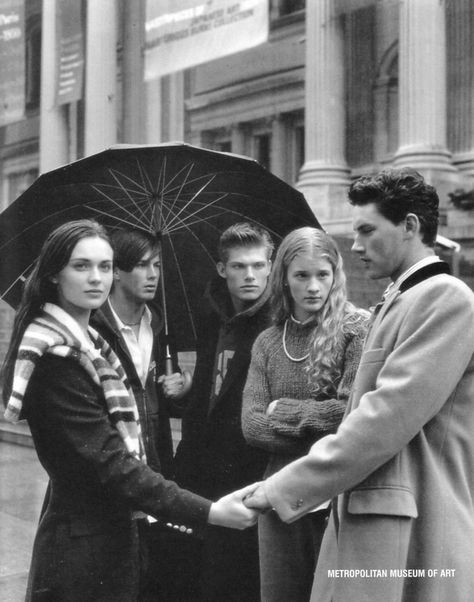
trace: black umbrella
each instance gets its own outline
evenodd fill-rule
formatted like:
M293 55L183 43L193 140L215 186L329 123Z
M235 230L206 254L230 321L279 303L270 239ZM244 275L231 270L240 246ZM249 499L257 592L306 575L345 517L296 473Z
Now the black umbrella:
M73 219L92 217L110 229L129 226L159 233L162 247L162 277L166 285L167 321L176 341L177 350L193 349L195 334L195 314L199 300L208 279L215 274L216 250L220 233L234 222L247 221L265 227L277 242L292 229L306 225L320 227L318 222L301 193L269 172L254 160L242 156L208 150L181 143L154 146L119 145L44 174L0 215L0 296L14 307L18 305L24 280L38 255L42 244L49 232L60 224Z

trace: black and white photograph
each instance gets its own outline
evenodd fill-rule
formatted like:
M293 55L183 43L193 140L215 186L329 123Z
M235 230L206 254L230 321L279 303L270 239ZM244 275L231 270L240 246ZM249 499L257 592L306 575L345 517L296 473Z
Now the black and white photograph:
M474 597L474 19L472 0L0 0L0 573L0 602L470 602Z

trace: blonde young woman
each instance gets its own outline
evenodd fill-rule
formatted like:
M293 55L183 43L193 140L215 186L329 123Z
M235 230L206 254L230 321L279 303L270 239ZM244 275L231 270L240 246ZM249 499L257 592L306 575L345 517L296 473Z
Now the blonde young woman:
M255 342L244 395L242 422L244 436L250 444L271 452L266 476L278 471L283 465L304 454L317 439L336 430L343 416L347 400L358 365L366 330L368 314L348 303L341 255L333 239L321 230L307 227L292 231L282 242L276 256L270 282L274 325L261 333ZM272 510L259 518L259 537L262 602L305 602L309 600L317 558L329 511L329 502L291 524L284 524Z

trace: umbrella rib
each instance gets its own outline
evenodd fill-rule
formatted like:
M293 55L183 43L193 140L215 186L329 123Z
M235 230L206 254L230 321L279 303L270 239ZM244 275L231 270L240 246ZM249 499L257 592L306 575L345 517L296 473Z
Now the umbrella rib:
M173 222L177 220L180 216L187 208L210 183L214 177L203 185L176 214L172 219L167 225L167 227L173 226ZM218 202L227 196L228 193L223 193L220 197L201 207L196 211L187 215L187 217L191 217L197 214L210 206L211 206Z
M28 265L19 276L18 275L6 290L2 293L1 298L2 298L8 294L18 281L23 281L23 283L26 279L25 275L31 267L35 262L37 260L35 260Z
M179 199L181 193L184 187L184 186L188 184L188 177L192 170L193 166L194 165L190 164L186 174L185 175L183 180L178 187L176 194L174 196L172 203L169 208L167 215L163 218L164 224L166 221L169 217ZM166 186L168 188L171 184L177 177L182 172L186 169L184 167L174 176ZM164 187L162 193L162 199L164 196ZM184 210L186 208L186 204L182 209ZM167 190L167 191L169 195L169 190ZM163 182L164 185L164 179Z
M136 201L131 194L129 190L124 186L123 186L118 177L116 177L115 173L113 170L109 170L112 176L117 183L120 188L126 195L135 207L142 213L142 217L146 217L146 215L143 211L138 205ZM124 177L126 179L130 179L125 176ZM146 189L145 190L145 192L149 192ZM139 183L135 182L133 182L137 184ZM98 191L99 193L102 191ZM93 187L94 189L94 184Z
M194 338L195 339L197 338L197 334L192 312L187 293L185 283L182 272L175 249L172 239L169 236L168 238L170 245L176 265L179 278L184 295L185 302L187 309ZM207 249L203 246L203 247L207 254Z
M99 189L97 189L95 185L92 185L92 188L105 199L109 201L118 209L119 209L135 220L140 223L145 223L146 217L146 213L140 208L135 200L128 195L127 196L132 203L135 208L139 209L141 215L137 216L129 210L127 209L112 197L108 195L104 192ZM91 203L84 205L95 211L100 214L109 215L105 211L97 209Z

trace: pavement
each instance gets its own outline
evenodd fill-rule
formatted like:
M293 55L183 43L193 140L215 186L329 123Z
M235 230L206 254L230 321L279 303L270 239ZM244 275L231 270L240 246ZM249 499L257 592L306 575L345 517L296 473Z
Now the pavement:
M21 444L0 440L0 602L23 602L25 593L32 548L40 511L48 480L46 473L39 463L34 448L30 445Z
M28 426L25 421L13 425L0 418L0 602L23 602L26 590L28 572L34 538L48 481L47 474L39 463ZM180 437L180 420L171 419L173 441L175 449Z

